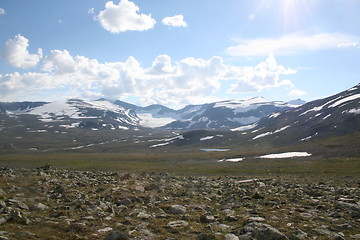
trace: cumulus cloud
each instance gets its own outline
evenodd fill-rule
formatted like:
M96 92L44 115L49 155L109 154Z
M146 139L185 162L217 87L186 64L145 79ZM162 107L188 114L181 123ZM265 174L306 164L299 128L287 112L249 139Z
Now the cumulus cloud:
M150 13L149 15L143 14L139 14L139 7L132 2L127 0L121 0L118 4L114 4L112 1L108 1L105 5L105 9L98 14L97 18L103 28L108 31L112 33L118 33L128 31L128 30L141 31L147 30L153 28L156 23L155 19L152 18Z
M35 54L30 54L28 50L29 43L28 39L24 37L19 34L13 39L9 39L5 44L5 46L1 54L2 58L9 64L15 67L22 68L28 68L36 66L42 57L42 50L43 49L39 48L37 53Z
M52 50L44 57L39 65L40 72L15 73L0 75L0 95L3 99L30 93L43 94L47 91L54 91L64 89L77 93L81 97L93 98L102 96L113 99L124 99L129 96L137 98L144 105L159 103L177 106L188 104L197 104L219 100L213 97L220 89L224 81L236 81L228 91L235 93L252 92L260 91L266 88L281 87L294 87L290 80L281 80L282 75L294 74L296 71L285 67L277 63L275 58L272 54L264 61L254 66L243 67L226 64L221 57L216 56L206 59L190 57L173 62L169 55L164 54L157 56L149 67L142 66L138 60L131 56L124 61L102 63L95 59L90 59L83 56L73 56L68 50Z
M226 78L231 79L235 79L238 81L232 85L232 88L228 91L236 93L259 91L264 89L269 88L284 86L288 86L293 87L293 83L289 80L281 80L279 76L284 75L295 74L296 70L290 68L286 68L276 62L274 55L270 54L266 60L262 62L255 66L251 66L243 68L234 67L229 71L227 73Z
M4 9L2 8L0 8L0 15L2 15L6 13Z
M185 22L184 17L183 15L177 15L170 17L166 17L162 19L162 23L165 25L175 27L187 27L187 23Z
M278 56L283 56L303 54L310 51L322 50L338 48L353 47L360 47L360 36L356 36L342 33L324 33L312 35L303 35L295 33L277 38L275 38L242 39L238 40L239 44L228 48L226 53L236 56L265 56L272 53Z

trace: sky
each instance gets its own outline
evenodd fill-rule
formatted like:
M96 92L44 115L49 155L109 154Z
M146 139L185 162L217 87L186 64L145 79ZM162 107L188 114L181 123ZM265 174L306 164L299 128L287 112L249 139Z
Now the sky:
M180 108L189 104L199 104L231 99L243 99L260 96L270 100L287 101L300 98L309 101L331 95L355 86L360 82L360 0L230 0L224 1L206 0L122 0L118 1L88 0L35 0L0 0L0 101L54 101L72 98L91 99L118 99L142 106L161 104L174 108Z

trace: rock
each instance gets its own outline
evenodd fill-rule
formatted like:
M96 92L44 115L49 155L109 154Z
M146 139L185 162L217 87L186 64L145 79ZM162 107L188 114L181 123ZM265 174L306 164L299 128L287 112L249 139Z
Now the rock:
M244 227L244 231L247 233L250 233L253 238L258 239L275 240L279 240L288 239L285 235L275 228L267 224L265 224L257 222L253 222L248 224Z
M5 224L7 221L7 219L3 217L0 217L0 225Z
M259 192L257 192L251 197L254 199L261 200L259 199L264 199L264 195L263 197Z
M203 215L201 215L200 218L200 222L203 223L211 223L216 221L215 217L211 215L205 214Z
M75 223L71 223L67 229L67 231L83 232L86 228L86 224L81 222L73 222Z
M214 240L216 239L214 235L210 234L200 233L202 234L198 235L196 239L199 240Z
M105 238L105 240L126 240L130 238L128 236L117 231L113 231L109 233Z
M224 240L239 240L239 239L236 235L232 234L226 234L224 238Z
M9 218L9 221L14 222L16 222L20 224L26 225L30 224L30 220L22 216L21 212L17 211L16 211L12 213Z
M53 191L53 193L63 194L65 192L65 188L61 185L58 185Z
M99 229L96 231L99 233L104 233L109 232L113 230L113 228L109 227L105 227L107 228Z
M250 234L244 234L242 236L241 234L238 238L240 239L238 240L255 240L257 239L252 238Z
M265 222L265 219L261 217L251 217L247 219L244 223L244 225L246 225L253 222Z
M0 196L5 196L6 194L5 190L4 192L3 189L0 188Z
M304 240L308 238L308 235L306 233L299 229L299 230L296 231L290 238L290 240Z
M168 227L173 228L181 228L188 227L189 225L189 223L183 220L180 220L176 221L172 221L167 224Z
M317 229L313 229L313 233L314 232L319 235L324 236L325 236L329 239L334 240L345 240L345 238L339 234L331 231L325 228L315 228Z
M187 210L185 209L187 208L181 205L171 205L167 210L168 213L177 214L185 214Z
M340 201L336 203L336 208L349 211L351 215L351 217L356 218L360 218L360 206L357 204L345 202Z
M44 211L48 209L48 206L44 205L46 204L41 203L38 203L34 204L32 208L31 209L31 210L36 211Z

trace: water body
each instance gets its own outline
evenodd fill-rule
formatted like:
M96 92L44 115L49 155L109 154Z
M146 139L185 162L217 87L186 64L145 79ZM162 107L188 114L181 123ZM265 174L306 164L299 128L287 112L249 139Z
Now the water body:
M203 148L205 149L200 149L201 151L210 152L223 152L230 151L230 149L219 149L207 148Z

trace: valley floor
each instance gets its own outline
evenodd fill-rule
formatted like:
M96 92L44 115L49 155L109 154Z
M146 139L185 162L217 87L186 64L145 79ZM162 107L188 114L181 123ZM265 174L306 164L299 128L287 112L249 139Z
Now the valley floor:
M151 172L141 172L87 171L56 169L48 165L36 168L27 168L4 167L0 168L0 239L73 239L103 239L107 240L120 239L225 239L229 240L248 239L360 239L360 179L358 174L343 175L315 174L281 174L252 176L240 175L226 176L222 174L211 175L208 173L204 175Z

